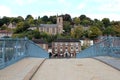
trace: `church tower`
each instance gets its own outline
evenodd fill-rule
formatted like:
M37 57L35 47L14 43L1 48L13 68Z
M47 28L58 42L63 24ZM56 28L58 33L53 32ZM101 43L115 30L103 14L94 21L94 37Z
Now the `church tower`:
M57 17L57 24L59 25L63 25L63 18L61 17Z
M58 35L59 34L63 33L63 18L61 17L57 17L57 27L58 25L57 30Z

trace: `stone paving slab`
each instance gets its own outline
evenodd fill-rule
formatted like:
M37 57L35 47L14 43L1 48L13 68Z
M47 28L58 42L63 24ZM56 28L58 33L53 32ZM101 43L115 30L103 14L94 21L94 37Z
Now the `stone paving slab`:
M33 80L120 80L120 71L117 70L101 62L94 59L88 58L84 58L82 59L52 59L46 60L43 64L38 70L32 79Z
M26 79L29 75L28 74L32 75L30 74L31 72L31 70L36 69L34 68L38 68L36 67L45 59L37 58L25 58L21 60L16 63L5 68L1 70L0 71L0 80L25 80L25 77Z
M95 57L95 59L97 59L109 65L110 65L120 71L120 58L111 57L107 56L102 56L98 57Z

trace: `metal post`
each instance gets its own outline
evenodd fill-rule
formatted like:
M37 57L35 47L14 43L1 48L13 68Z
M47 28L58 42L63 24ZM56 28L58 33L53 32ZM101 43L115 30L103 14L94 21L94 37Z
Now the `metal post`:
M2 50L3 54L2 52L2 59L4 67L5 65L5 40L4 38L3 42L4 40Z
M15 59L17 59L17 54L18 56L17 52L18 54L18 49L17 51L18 45L17 46L18 42L18 39L16 39L15 51Z

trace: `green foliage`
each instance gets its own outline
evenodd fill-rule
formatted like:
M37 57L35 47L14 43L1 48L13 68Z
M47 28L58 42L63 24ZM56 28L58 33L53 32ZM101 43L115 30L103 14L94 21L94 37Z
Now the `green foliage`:
M73 38L77 38L77 39L82 37L83 35L83 28L80 26L76 27L75 28L71 30L71 37Z
M65 33L69 33L71 31L71 27L70 22L66 21L64 21L63 25L64 27L63 28L65 31Z
M117 37L120 37L120 24L119 24L115 26L112 27L114 28L112 28L114 32Z
M43 23L47 23L49 20L48 16L44 16L40 19L42 19Z
M120 37L120 21L112 21L112 22L108 19L110 18L104 18L101 20L96 19L92 20L92 19L83 14L84 15L80 15L80 17L77 17L71 18L71 15L67 14L63 14L65 15L54 15L49 17L45 15L45 16L42 17L38 16L38 18L34 19L32 15L27 15L24 21L24 18L20 16L16 17L8 17L4 16L3 18L0 18L0 29L2 30L6 30L10 31L14 33L13 36L14 37L28 37L29 39L36 38L38 39L41 38L48 42L52 42L54 40L58 38L78 38L85 37L89 38L94 39L101 35L102 35L102 33L105 35L112 35ZM63 22L64 20L63 25L64 33L62 34L52 35L42 32L37 31L40 29L34 30L29 30L29 26L30 27L34 26L39 27L40 24L56 24L56 20L57 16L62 16L63 18ZM14 30L10 29L7 28L9 27L6 27L10 24L8 23L13 23L17 24L17 26ZM71 30L71 29L74 25L79 26L75 28Z
M1 30L7 30L7 26L3 25L1 28Z
M102 35L102 33L100 29L94 26L92 27L90 27L88 37L92 39L94 39L101 35Z
M114 35L115 33L113 27L107 27L103 32L104 35Z
M110 22L109 18L103 18L102 21L103 23L105 28L109 26L110 26Z
M82 47L81 45L81 50L85 50L84 49L88 48L88 45L83 45Z
M21 33L25 31L30 27L29 23L25 22L19 22L17 25L16 30L15 28L14 33Z
M75 17L74 19L73 17L73 22L77 25L81 24L80 23L80 18Z

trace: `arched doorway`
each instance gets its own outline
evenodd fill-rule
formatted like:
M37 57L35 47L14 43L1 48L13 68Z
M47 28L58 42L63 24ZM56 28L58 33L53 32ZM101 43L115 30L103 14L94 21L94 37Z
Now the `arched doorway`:
M70 53L69 52L65 52L64 55L65 59L66 58L70 57Z

